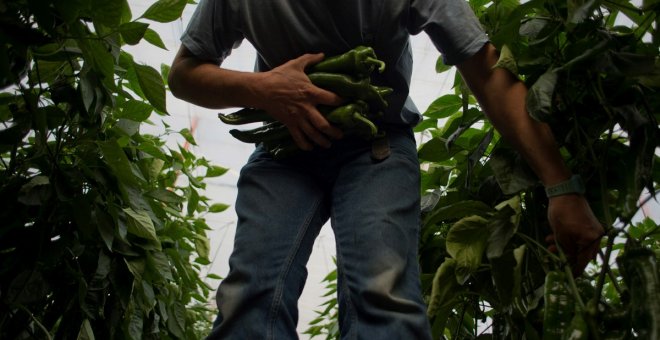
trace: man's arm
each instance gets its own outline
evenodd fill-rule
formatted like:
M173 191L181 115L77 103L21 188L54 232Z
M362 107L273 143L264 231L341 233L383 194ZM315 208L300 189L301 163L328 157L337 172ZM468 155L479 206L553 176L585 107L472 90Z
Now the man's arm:
M478 53L457 66L460 72L491 122L504 138L518 150L545 186L550 186L567 180L571 175L560 154L552 132L548 126L531 118L525 107L525 99L527 92L526 86L507 70L500 68L491 68L498 61L498 53L492 44L486 44ZM602 227L593 214L585 198L576 194L568 194L549 198L548 219L555 234L547 240L552 241L556 239L572 263L574 273L578 274L582 272L590 260L596 256L599 246L598 241L604 232ZM556 250L551 245L550 250Z
M316 108L317 105L339 105L343 100L333 93L314 86L304 73L305 68L322 60L323 54L307 54L286 63L268 72L242 72L222 68L211 62L197 58L183 45L173 61L168 81L171 92L177 97L193 104L208 108L247 107L262 109L287 126L294 140L301 149L308 150L315 144L325 147L330 146L330 138L341 139L341 130L329 124Z

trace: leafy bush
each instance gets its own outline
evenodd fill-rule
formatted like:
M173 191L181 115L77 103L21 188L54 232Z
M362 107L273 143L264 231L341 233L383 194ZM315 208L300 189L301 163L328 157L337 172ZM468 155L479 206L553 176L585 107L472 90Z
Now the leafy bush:
M456 93L441 97L426 111L426 131L433 137L420 148L419 156L427 165L422 189L426 196L420 259L435 337L473 338L482 333L498 338L557 338L571 334L577 338L601 338L606 335L621 338L657 338L660 325L658 266L655 257L660 247L660 227L651 219L632 221L646 198L642 196L644 188L654 197L660 180L660 172L653 165L657 160L660 75L658 30L652 26L659 8L656 2L637 7L626 1L573 1L563 2L535 0L522 4L512 0L470 2L494 43L502 52L498 65L518 74L530 89L527 99L527 109L534 118L550 124L561 145L563 154L571 169L586 179L588 201L607 230L598 261L579 279L571 277L563 257L548 253L544 247L544 237L549 231L546 218L547 201L541 186L517 154L501 141L459 79L455 83ZM435 127L440 118L448 118L444 127Z
M197 157L182 146L166 146L166 137L176 134L195 144L190 130L173 131L167 128L158 136L139 133L153 114L166 115L166 65L160 71L136 61L121 47L146 42L165 48L158 34L150 28L148 21L169 22L179 18L186 4L185 0L161 0L155 2L142 14L135 19L126 0L17 0L0 3L0 86L4 89L0 96L0 221L0 339L44 338L69 339L119 338L136 339L199 338L210 326L211 312L207 306L210 289L200 276L200 268L209 263L209 245L204 214L225 210L224 204L212 204L202 194L205 178L223 175L226 170Z
M517 74L528 85L527 109L534 118L549 123L557 137L568 166L586 180L588 201L607 230L598 258L581 278L573 278L563 257L546 251L544 237L550 232L547 220L547 200L542 186L513 149L500 139L457 73L454 91L435 100L424 113L425 119L415 130L431 138L418 149L422 168L423 220L420 247L421 278L434 338L471 339L546 339L659 338L660 328L660 269L656 263L660 250L660 225L650 218L634 219L643 204L655 197L660 185L658 162L660 103L660 38L658 23L659 1L646 1L640 6L625 0L592 1L512 0L470 0L470 4L498 49L502 52L499 65ZM333 308L324 310L309 333L331 337ZM438 61L437 72L445 72L450 68Z

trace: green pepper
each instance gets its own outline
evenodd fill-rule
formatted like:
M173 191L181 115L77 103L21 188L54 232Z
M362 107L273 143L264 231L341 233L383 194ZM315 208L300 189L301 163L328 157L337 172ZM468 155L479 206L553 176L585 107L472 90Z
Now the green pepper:
M630 302L632 327L640 339L660 339L660 281L658 273L658 268L654 252L648 248L636 247L634 248L626 248L624 252L617 260L624 280L631 296Z
M276 159L280 160L291 156L301 151L293 140L289 135L289 138L283 138L278 140L268 141L264 142L263 144L266 150Z
M310 73L315 72L320 72L339 73L353 75L360 77L368 77L376 68L381 74L385 68L385 63L377 58L373 48L364 46L359 46L340 55L329 57L318 63L312 66L309 70Z
M353 129L353 133L365 140L370 140L376 136L378 132L378 128L367 118L360 114L356 112L353 114L353 118L355 125Z
M563 334L571 322L574 310L574 302L573 297L566 284L566 274L562 271L551 271L547 273L545 280L544 295L545 303L543 321L543 340L562 339Z
M378 130L377 127L365 116L368 112L368 105L361 101L357 101L354 103L348 104L334 109L325 115L328 121L337 125L345 132L349 134L354 134L359 136L364 139L369 140L373 138L377 134Z
M287 127L277 120L276 122L272 122L256 128L248 130L241 130L233 129L229 131L232 136L241 141L247 143L256 143L272 141L284 138L290 135Z
M318 72L308 74L310 81L315 85L319 87L335 93L340 96L347 99L355 99L365 101L370 105L382 110L388 107L387 102L381 94L376 86L371 85L368 78L359 79L343 74Z
M341 128L350 128L354 127L353 113L357 113L364 114L369 110L367 104L361 101L356 101L356 102L348 104L338 107L324 107L319 109L328 121L337 125Z
M227 124L234 125L249 124L249 123L274 121L274 119L268 114L264 110L251 108L244 108L240 110L229 114L218 113L218 116L221 121Z
M393 93L393 89L389 87L381 86L375 86L376 90L380 95L380 96L384 98L388 96L392 93Z
M583 312L577 312L573 317L570 323L568 328L564 333L563 340L584 340L589 339L588 332L588 326L582 313Z

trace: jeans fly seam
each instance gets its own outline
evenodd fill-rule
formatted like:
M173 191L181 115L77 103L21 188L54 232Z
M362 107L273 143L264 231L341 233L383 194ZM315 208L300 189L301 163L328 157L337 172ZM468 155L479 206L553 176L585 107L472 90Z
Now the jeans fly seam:
M282 272L277 280L273 301L271 306L267 325L268 329L267 338L273 340L274 338L274 327L283 297L284 283L289 272L292 264L300 248L300 246L312 220L316 214L320 205L321 199L319 199L313 206L310 215L306 218L301 226L302 227L297 236L291 252L287 258Z
M353 309L354 309L351 296L350 291L347 285L347 280L345 276L345 272L342 267L343 267L343 258L342 254L340 250L340 242L336 242L337 254L337 259L338 273L342 278L342 288L344 292L343 296L347 300L346 307L350 323L354 327L351 327L350 332L352 333L348 334L348 339L354 339L358 336L356 335L358 324L357 326L356 314ZM334 216L334 206L332 210L332 215Z

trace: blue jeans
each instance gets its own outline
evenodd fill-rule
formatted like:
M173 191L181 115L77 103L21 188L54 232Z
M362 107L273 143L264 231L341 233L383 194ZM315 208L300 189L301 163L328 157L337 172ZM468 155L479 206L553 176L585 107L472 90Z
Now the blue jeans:
M301 294L307 275L306 265L315 239L324 223L330 218L337 246L339 321L342 339L401 339L410 340L431 339L430 330L421 293L417 257L420 209L419 192L419 167L415 142L411 130L407 128L387 131L392 153L386 160L376 163L371 160L371 143L349 137L337 142L330 149L305 153L284 161L275 161L259 146L241 171L236 206L238 221L233 252L229 258L230 272L218 287L217 298L219 314L209 339L297 339L296 326L298 319L297 301Z

